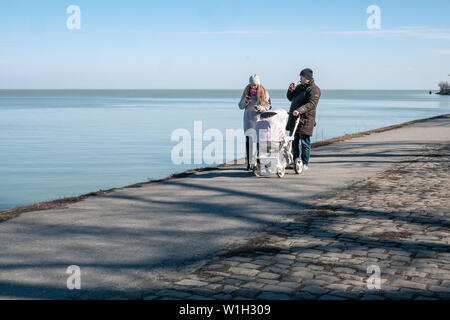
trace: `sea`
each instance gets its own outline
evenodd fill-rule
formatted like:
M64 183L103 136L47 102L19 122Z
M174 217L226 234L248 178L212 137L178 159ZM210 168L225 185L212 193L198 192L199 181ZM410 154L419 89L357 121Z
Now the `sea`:
M243 139L226 133L242 130L243 122L243 111L238 108L242 90L0 90L0 210L117 187L160 178L189 169L220 164L232 158L237 159L244 157L245 147ZM317 124L312 140L316 141L433 116L450 113L450 97L431 94L425 90L386 91L380 90L323 90L317 110ZM269 90L273 107L288 109L290 104L286 97L286 90Z

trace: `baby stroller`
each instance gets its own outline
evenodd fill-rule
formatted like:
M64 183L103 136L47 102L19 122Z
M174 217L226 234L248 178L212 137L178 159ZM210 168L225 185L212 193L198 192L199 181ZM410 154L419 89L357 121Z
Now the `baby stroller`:
M256 176L272 175L277 174L280 178L284 177L287 165L293 165L296 174L300 174L303 169L303 164L300 158L294 160L291 149L292 143L294 139L294 135L291 136L287 135L285 130L288 114L284 109L274 109L260 114L255 124L256 135L258 144L256 162L253 171ZM300 118L298 116L293 132L295 132L299 124Z

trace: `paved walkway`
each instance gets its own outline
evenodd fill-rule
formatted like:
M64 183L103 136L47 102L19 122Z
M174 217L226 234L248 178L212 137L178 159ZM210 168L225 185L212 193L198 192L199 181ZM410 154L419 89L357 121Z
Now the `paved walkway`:
M450 117L428 121L381 133L374 134L314 149L310 169L300 177L290 173L284 179L251 177L241 169L235 167L203 172L188 177L145 185L140 188L127 188L70 205L67 209L32 212L0 224L0 298L105 298L117 297L138 298L243 298L348 298L377 297L448 298L449 270L448 191L448 149L446 145L450 140ZM365 283L369 263L380 266L382 280L381 291L368 291ZM66 268L71 265L80 265L82 273L82 290L67 290L66 285Z

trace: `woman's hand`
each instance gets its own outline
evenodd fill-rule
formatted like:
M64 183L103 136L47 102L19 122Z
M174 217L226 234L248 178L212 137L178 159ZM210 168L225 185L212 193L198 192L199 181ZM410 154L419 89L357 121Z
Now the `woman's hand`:
M295 117L299 115L299 112L296 110L294 110L292 114L294 115L292 116L296 116Z
M291 83L289 86L288 90L291 91L293 91L295 87L296 84L295 83Z

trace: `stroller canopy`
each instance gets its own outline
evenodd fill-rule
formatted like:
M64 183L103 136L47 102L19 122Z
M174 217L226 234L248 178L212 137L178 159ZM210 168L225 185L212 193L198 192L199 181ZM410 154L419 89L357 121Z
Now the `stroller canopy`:
M260 114L257 119L254 129L256 130L257 138L258 142L271 141L282 141L286 136L286 124L288 117L288 113L284 109L278 108Z

